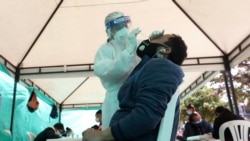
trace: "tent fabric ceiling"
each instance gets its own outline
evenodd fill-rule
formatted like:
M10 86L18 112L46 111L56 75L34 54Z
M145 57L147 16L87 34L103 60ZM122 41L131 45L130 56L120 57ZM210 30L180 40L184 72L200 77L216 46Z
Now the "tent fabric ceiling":
M138 36L139 40L146 39L152 31L165 29L165 33L173 33L181 35L188 46L188 58L182 66L185 72L184 83L179 87L183 91L206 71L217 71L224 70L224 57L229 55L229 62L231 66L235 65L250 55L250 25L249 10L250 0L238 0L177 0L173 1L167 0L107 0L103 1L95 0L60 0L18 1L1 0L0 17L0 55L16 67L20 67L22 72L32 72L33 75L21 75L22 79L29 79L42 89L59 103L68 104L97 103L102 103L105 93L100 83L99 79L94 76L93 72L93 62L95 53L101 44L105 42L107 38L104 25L104 19L107 14L113 11L121 11L130 16L132 20L131 28L139 27L142 31ZM47 73L33 73L32 71L38 72L48 66ZM60 76L56 73L47 74L54 71L51 67L58 66L54 70L61 72ZM71 76L63 73L72 70ZM83 67L78 70L78 66Z

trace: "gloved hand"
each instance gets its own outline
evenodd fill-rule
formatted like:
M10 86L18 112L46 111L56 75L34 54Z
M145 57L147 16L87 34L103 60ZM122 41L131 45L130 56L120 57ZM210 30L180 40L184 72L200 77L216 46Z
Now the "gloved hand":
M164 30L160 31L154 31L150 34L149 39L150 40L152 40L157 38L161 36L163 36L164 32Z
M137 47L137 40L136 36L142 31L138 28L137 28L135 29L134 29L130 32L128 36L129 46L131 52L135 52L134 51Z

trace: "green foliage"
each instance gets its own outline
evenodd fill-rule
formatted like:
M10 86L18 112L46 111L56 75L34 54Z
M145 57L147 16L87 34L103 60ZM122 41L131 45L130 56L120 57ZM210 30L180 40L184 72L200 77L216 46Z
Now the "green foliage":
M213 123L214 117L215 119L214 110L215 108L220 105L225 105L225 101L224 103L221 99L221 96L216 94L212 89L205 87L204 87L200 89L195 93L191 96L184 100L181 104L181 121L184 121L184 119L186 116L186 107L188 104L192 104L195 106L195 110L201 114L202 118L211 123Z
M214 109L218 106L224 106L229 108L227 103L221 100L223 96L227 95L226 94L226 90L223 76L224 75L220 74L219 75L214 78L214 79L210 81L209 86L211 87L205 87L205 86L189 97L182 101L181 106L181 121L183 121L186 116L186 106L189 104L193 104L195 107L197 112L201 113L202 118L211 123L213 123L213 121L215 117L214 113ZM236 98L238 103L248 100L249 101L246 106L246 111L250 112L250 57L249 57L238 65L231 69L237 73L232 73L232 77L234 86L234 89L236 94Z

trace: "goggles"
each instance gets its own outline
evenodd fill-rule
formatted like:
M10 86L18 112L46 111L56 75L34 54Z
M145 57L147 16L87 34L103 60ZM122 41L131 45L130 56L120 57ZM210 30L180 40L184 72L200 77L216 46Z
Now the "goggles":
M105 25L106 27L106 29L108 29L118 25L130 23L131 21L129 16L121 16L123 17L116 18L116 19L109 22Z

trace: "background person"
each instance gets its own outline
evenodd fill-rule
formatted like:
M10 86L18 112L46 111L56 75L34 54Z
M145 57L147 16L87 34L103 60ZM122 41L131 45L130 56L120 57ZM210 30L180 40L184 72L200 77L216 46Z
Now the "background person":
M73 137L73 132L71 128L67 127L66 126L66 131L60 136L65 137L70 137L72 135Z
M242 117L238 116L233 113L228 109L222 106L217 106L214 112L214 114L217 116L214 121L213 126L213 132L212 134L213 138L218 139L219 139L219 129L222 124L229 121L236 120L245 120ZM226 128L225 133L225 140L228 141L233 141L231 133L228 128L227 130Z
M119 108L118 105L117 94L120 87L128 76L131 71L138 61L134 55L134 51L137 45L136 35L141 32L139 29L134 29L129 35L128 30L128 25L131 21L129 17L124 15L122 12L116 11L118 12L113 12L109 14L105 17L105 21L106 31L108 37L108 41L100 47L96 53L94 61L94 71L95 75L99 77L103 86L106 90L105 97L102 107L103 115L102 121L104 129L108 127L112 116L115 111ZM128 36L130 35L131 42L129 42Z
M189 116L194 113L198 113L200 115L195 109L195 106L192 104L188 104L186 107L186 111L187 115L184 120L186 121L184 121L185 123L189 122Z
M199 113L196 112L190 115L189 116L189 122L185 124L184 132L183 133L183 137L186 138L192 136L202 135L207 134L212 134L213 130L213 129L210 123L209 123L203 119L201 117Z
M97 130L101 131L102 129L102 110L98 110L95 115L95 119L97 123L98 121L99 125L95 125L90 128L92 128L96 130Z
M120 108L114 115L111 120L110 127L102 131L98 131L89 129L83 132L83 141L92 141L96 140L101 141L107 140L132 141L156 141L157 139L160 123L167 108L173 108L173 114L177 117L173 119L173 126L169 127L171 134L171 140L175 140L178 126L180 110L180 99L178 99L175 106L167 107L167 105L173 95L183 80L184 74L180 66L186 57L187 55L187 47L179 35L167 34L153 40L144 40L137 49L138 56L142 58L141 62L136 67L133 71L130 76L122 86L119 91L118 97L119 99Z
M34 140L35 141L46 141L48 139L52 139L61 138L61 135L64 131L64 125L61 123L55 123L57 124L53 124L55 125L51 127L48 127L38 134Z
M188 104L186 107L187 114L190 115L196 112L195 108L193 104Z
M141 31L138 27L129 32L129 25L131 22L130 16L125 16L122 12L116 11L108 14L105 18L105 23L106 31L108 38L107 42L101 46L98 50L95 55L94 64L94 72L96 76L100 78L102 84L106 91L104 101L102 107L102 129L108 129L111 118L117 109L119 109L119 105L117 97L118 91L133 69L138 63L140 59L136 55L135 51L138 44L136 37ZM164 33L155 32L150 35L153 37L158 36L158 34L162 34Z

